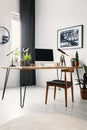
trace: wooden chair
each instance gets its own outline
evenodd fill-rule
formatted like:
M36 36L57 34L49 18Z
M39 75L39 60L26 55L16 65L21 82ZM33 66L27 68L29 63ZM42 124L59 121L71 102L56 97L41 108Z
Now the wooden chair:
M74 102L73 88L73 79L72 74L74 71L75 70L71 68L69 69L64 69L60 70L64 73L64 80L57 80L47 81L46 84L46 91L45 100L45 104L47 104L48 92L49 87L52 86L54 87L54 100L56 96L56 88L59 87L64 89L65 91L65 107L67 107L67 89L70 88L71 88L72 102ZM67 72L71 74L70 75L68 82L67 79ZM60 91L61 91L61 90L60 89Z

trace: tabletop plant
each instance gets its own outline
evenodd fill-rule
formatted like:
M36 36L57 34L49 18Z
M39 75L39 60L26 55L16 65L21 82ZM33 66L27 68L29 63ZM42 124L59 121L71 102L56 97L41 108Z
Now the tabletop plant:
M79 66L79 57L78 50L77 52L76 50L75 57L71 58L71 65L74 66Z
M75 63L76 59L74 56L72 59L71 57L71 66L74 66L74 61Z
M33 58L31 58L31 54L26 53L26 54L23 55L23 60L28 61L29 61Z
M18 62L18 61L20 58L20 51L18 50L17 49L14 53L14 61L17 62Z
M79 58L78 51L76 51L75 56L76 61L74 62L75 66L79 66Z
M79 62L79 58L78 51L76 51L75 58L76 58L76 62Z
M32 57L28 50L26 48L27 51L23 53L22 59L24 63L25 66L29 66L30 64L31 59L32 61Z

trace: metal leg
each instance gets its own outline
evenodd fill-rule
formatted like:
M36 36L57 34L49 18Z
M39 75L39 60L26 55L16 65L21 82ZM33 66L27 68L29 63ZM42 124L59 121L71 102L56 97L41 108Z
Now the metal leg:
M26 81L25 76L26 72L25 71L27 70L24 70L24 86L21 86L20 87L20 106L23 107L24 105L25 98L26 92ZM23 91L23 87L24 87L24 93ZM22 94L23 94L23 95L22 96Z
M20 88L20 106L23 107L24 105L25 98L26 90L26 85L24 88L24 92L23 93L22 91L23 87L21 85ZM22 92L23 94L23 95L22 97Z
M7 84L10 71L10 68L7 68L6 73L4 85L2 96L2 100L3 100L6 88Z
M79 85L81 89L80 79L79 75L78 68L76 68L76 71L79 84Z

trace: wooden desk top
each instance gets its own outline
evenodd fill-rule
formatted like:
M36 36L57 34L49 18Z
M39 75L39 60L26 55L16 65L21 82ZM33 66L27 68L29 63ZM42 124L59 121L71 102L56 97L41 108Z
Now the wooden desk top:
M29 70L42 69L61 69L66 68L64 69L71 68L75 69L78 68L84 68L80 66L76 67L70 66L16 66L16 67L4 66L0 67L3 69L8 69L6 68L12 69L16 69L25 70Z

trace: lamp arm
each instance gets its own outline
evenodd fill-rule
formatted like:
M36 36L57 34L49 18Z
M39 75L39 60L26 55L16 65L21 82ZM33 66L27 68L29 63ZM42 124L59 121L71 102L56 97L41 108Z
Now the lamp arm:
M7 56L8 56L18 49L21 47L19 47L17 48L6 55Z
M8 56L15 51L12 51L5 56Z
M58 48L58 52L59 51L68 56L69 55L65 53L65 52Z

